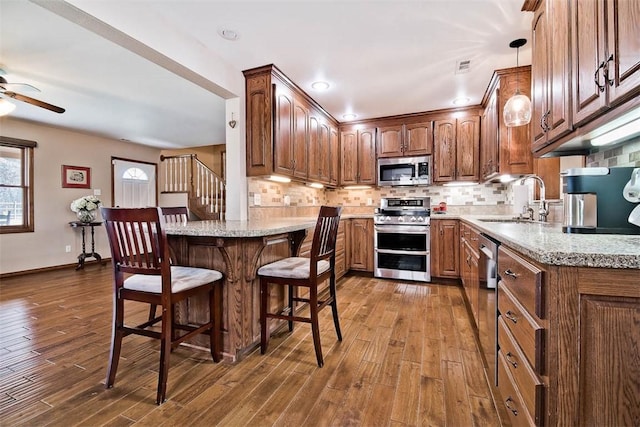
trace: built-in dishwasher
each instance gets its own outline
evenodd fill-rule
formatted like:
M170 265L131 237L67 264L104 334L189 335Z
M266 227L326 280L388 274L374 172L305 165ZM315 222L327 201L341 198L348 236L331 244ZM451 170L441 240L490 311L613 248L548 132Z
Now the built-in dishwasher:
M479 270L479 274L480 282L478 300L478 328L480 343L488 365L489 379L497 386L497 314L497 286L499 278L497 260L498 262L498 246L501 244L496 240L485 234L480 233L478 243L478 247L480 255Z

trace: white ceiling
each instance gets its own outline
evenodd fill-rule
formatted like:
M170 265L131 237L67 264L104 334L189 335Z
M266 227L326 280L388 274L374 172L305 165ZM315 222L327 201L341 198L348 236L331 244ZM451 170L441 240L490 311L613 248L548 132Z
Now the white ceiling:
M494 69L516 66L516 52L507 45L515 38L530 38L531 13L520 12L522 0L331 1L272 1L144 0L146 11L161 20L166 29L219 56L235 67L237 71L274 63L340 122L344 113L355 113L360 119L450 108L455 97L468 96L471 104L479 104ZM12 116L164 148L177 148L224 143L225 121L224 100L211 92L27 0L0 0L0 65L8 81L33 84L42 91L23 94L66 108L66 112L60 115L20 102ZM220 28L234 29L240 36L237 41L226 41L216 33ZM327 92L316 92L309 86L315 80L325 80L332 85ZM456 61L471 60L471 71L455 75ZM530 64L530 43L520 50L520 65ZM134 0L110 0L114 8Z

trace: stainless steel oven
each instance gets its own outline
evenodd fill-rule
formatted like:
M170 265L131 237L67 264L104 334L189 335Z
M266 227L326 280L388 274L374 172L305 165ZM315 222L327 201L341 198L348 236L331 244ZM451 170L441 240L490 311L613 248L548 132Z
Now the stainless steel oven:
M485 234L480 234L478 242L478 249L480 254L479 271L478 310L478 331L480 343L488 368L490 381L497 386L497 355L498 350L497 335L498 331L497 324L497 284L499 279L497 262L498 260L498 248L500 244L498 241Z
M421 198L413 199L404 198L400 199L382 199L381 208L377 209L374 218L374 277L421 281L427 282L431 280L430 271L430 215L429 198Z

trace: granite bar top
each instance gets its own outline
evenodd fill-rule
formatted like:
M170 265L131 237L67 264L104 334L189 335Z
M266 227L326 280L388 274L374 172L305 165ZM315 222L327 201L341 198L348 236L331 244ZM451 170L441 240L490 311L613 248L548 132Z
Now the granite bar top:
M252 237L260 237L292 232L315 227L317 217L287 217L285 218L252 220L242 221L220 221L214 220L192 221L184 223L168 223L165 228L168 235L200 236L213 237L229 237L233 238ZM341 216L341 219L364 218L372 218L373 214L347 214Z
M493 222L485 220L505 219L505 217L485 215L478 216L468 215L459 215L461 219L509 247L536 261L546 264L564 266L640 269L640 235L574 234L563 233L561 223L519 222ZM640 271L638 279L640 284Z

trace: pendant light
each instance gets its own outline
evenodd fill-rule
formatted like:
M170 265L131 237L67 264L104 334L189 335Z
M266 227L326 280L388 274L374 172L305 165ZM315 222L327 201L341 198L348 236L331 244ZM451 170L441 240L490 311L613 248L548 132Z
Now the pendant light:
M507 127L512 127L525 125L529 123L531 119L531 103L528 97L520 93L518 80L516 80L516 92L505 104L503 112L503 118ZM519 65L519 48L525 45L527 41L526 39L516 39L509 44L509 48L516 48L517 54L517 68Z

